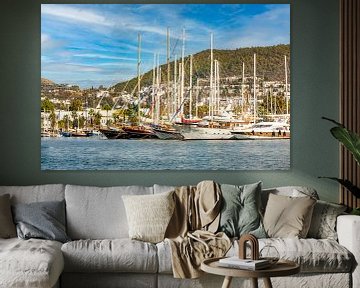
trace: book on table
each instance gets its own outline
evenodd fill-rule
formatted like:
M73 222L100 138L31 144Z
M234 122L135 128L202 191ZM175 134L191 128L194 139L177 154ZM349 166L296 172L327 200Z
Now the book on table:
M265 259L254 260L250 259L241 259L237 256L232 256L234 257L223 258L219 260L219 266L231 268L243 269L252 270L256 270L263 269L267 268L271 266L271 262L269 260Z

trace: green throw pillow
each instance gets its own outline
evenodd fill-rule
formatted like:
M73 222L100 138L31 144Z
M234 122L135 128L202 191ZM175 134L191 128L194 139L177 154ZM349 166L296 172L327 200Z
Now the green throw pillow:
M260 213L261 182L240 186L224 184L221 185L222 198L222 210L221 208L219 231L225 232L230 237L239 237L244 234L251 234L259 238L266 238L266 234L262 224Z

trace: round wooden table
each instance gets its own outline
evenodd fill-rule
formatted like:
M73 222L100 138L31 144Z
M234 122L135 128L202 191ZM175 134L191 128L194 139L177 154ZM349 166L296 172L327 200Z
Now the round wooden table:
M203 261L201 265L201 270L211 274L221 275L225 277L222 288L229 288L233 277L252 278L253 288L258 288L258 278L263 278L264 282L266 288L272 288L270 277L274 277L287 276L299 273L300 271L300 266L294 262L286 260L280 260L275 264L268 268L259 270L249 270L233 268L224 267L220 266L218 260L222 258L212 258Z

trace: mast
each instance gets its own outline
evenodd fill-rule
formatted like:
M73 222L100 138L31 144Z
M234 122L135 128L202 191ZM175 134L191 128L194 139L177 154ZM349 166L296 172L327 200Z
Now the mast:
M182 95L181 91L183 91L183 82L181 81L182 79L182 64L180 61L178 64L179 68L178 66L179 72L178 70L180 81L178 84L180 85L180 86L178 90L179 91L181 92L179 93L177 99L178 97L178 105L177 109L180 109L181 112L180 113L182 117L183 108L182 101Z
M174 104L173 111L173 115L175 115L178 106L177 99L178 101L177 96L177 55L175 55L174 64L174 82L173 86L174 90L173 95L173 106Z
M213 33L211 33L210 36L210 85L209 110L209 115L211 119L212 120L214 112L213 110L213 106L214 98L213 100L214 95L213 90Z
M167 48L166 52L167 56L167 77L166 90L166 94L168 102L167 104L168 108L168 119L170 119L171 111L171 107L170 88L170 30L168 26L167 31Z
M192 83L193 69L192 65L193 59L193 55L190 55L190 69L189 86L189 116L191 120L192 118L192 104L193 106L192 101Z
M140 100L141 102L140 95L140 75L141 57L141 35L139 31L138 36L138 55L137 72L137 84L138 102L138 123L140 126Z
M156 84L156 88L157 94L155 99L156 109L155 120L156 118L155 123L158 124L160 119L160 99L160 95L159 90L160 92L161 74L161 69L159 61L159 54L157 54L157 71Z
M220 111L220 85L219 68L219 61L217 60L215 60L215 95L216 111L218 115Z
M151 108L151 117L153 122L154 120L155 114L154 116L155 110L154 112L155 107L154 102L155 104L155 94L156 76L156 54L154 53L153 67L152 76L153 76L152 83L152 91Z
M253 118L254 116L254 125L256 122L256 118L257 110L256 112L257 108L256 105L257 101L256 88L256 53L254 53L254 67L253 84L253 97L254 113Z
M241 96L242 114L244 114L244 90L245 86L244 88L245 78L244 80L245 74L245 66L243 61L242 66L242 79L241 88L242 86L241 91Z
M285 62L285 89L286 105L286 114L289 114L289 105L288 101L289 103L288 94L288 84L287 67L287 57L285 54L284 58Z
M199 80L197 77L196 90L196 97L195 112L195 116L198 120L198 109L199 93Z
M185 48L185 30L183 27L182 34L182 52L181 69L181 78L180 95L180 106L183 102L184 98L184 79L185 74L184 71L184 66ZM181 107L181 115L183 115L183 104Z

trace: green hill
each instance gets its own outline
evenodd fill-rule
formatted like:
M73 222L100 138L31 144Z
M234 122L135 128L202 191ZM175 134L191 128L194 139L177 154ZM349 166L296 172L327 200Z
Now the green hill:
M253 54L256 53L257 63L257 76L263 78L268 81L284 81L284 55L288 57L288 62L290 62L290 45L275 45L277 46L257 47L241 48L234 50L213 50L214 58L220 62L220 78L226 77L241 76L242 74L242 64L244 61L245 67L245 77L253 75ZM209 78L210 70L210 49L208 49L193 55L193 68L194 82L196 82L196 78ZM126 91L130 92L137 86L137 78L134 78L129 81L122 82L114 85L115 91L122 91L127 83ZM151 85L152 81L152 71L148 71L142 76L141 85L146 86ZM162 82L165 82L167 78L167 65L165 64L161 66ZM188 55L185 59L185 68L186 74L188 74L190 58ZM170 69L171 81L173 78L173 62L171 62ZM290 79L290 75L288 75L288 79ZM188 80L188 76L184 78Z

